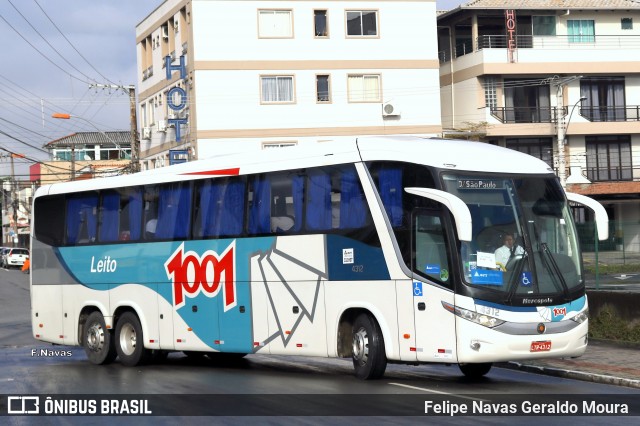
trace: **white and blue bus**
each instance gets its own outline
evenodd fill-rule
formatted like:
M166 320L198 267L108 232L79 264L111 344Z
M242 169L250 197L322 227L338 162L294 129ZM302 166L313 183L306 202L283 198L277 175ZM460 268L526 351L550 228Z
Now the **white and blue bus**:
M125 176L56 184L37 189L33 212L31 293L33 337L56 344L82 346L92 364L106 364L117 359L127 367L147 362L154 355L177 351L206 354L212 360L258 353L352 358L357 377L365 379L382 377L388 363L457 363L466 376L483 376L495 361L580 356L587 347L588 311L580 248L568 200L593 208L600 237L607 238L607 218L602 206L589 198L565 192L548 164L519 152L477 142L389 136L357 138L348 143L331 142L213 158ZM506 260L498 261L496 251L508 233L519 248Z

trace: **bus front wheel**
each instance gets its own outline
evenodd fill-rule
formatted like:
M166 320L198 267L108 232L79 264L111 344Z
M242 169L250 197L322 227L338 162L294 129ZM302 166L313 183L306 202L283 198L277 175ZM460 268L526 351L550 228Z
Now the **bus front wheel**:
M117 356L113 335L106 328L104 317L99 311L94 311L88 317L83 328L82 341L82 345L87 356L90 362L97 365L110 364Z
M366 380L371 379L377 379L383 376L386 368L387 362L384 346L384 340L379 326L375 318L368 314L361 314L356 319L353 325L353 362L355 373L358 378Z
M459 364L460 369L465 376L472 379L478 379L484 376L489 372L492 367L492 363L470 363L466 364Z
M149 351L144 348L144 344L142 328L139 320L136 315L131 312L126 312L117 320L116 331L116 350L121 363L126 366L135 366L143 363L148 359Z

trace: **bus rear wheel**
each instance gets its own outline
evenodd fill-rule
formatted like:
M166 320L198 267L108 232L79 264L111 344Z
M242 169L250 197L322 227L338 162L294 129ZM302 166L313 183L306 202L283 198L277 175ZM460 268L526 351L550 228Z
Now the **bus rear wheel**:
M82 345L87 356L90 362L97 365L109 364L114 361L117 356L113 335L106 328L104 317L98 310L89 315L83 327L82 340Z
M150 352L144 348L144 344L142 328L139 320L136 315L131 312L126 312L117 320L116 331L116 351L121 363L126 366L134 366L142 364L146 362Z
M484 376L489 372L492 367L492 363L470 363L466 364L459 364L460 369L465 376L472 379L478 379Z
M387 362L384 346L384 340L379 326L375 318L368 314L361 314L356 319L353 325L353 361L356 377L366 380L373 379L377 379L383 376L386 368Z

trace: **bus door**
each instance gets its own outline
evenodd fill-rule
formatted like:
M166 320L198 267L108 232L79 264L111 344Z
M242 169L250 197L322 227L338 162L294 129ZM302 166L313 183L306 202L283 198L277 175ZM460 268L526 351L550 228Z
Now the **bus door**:
M411 237L412 253L412 270L414 274L412 285L414 318L415 322L416 350L418 361L444 362L455 362L456 354L455 316L445 310L443 303L454 304L454 297L450 258L448 257L447 240L441 210L429 209L415 209L412 218L412 233Z

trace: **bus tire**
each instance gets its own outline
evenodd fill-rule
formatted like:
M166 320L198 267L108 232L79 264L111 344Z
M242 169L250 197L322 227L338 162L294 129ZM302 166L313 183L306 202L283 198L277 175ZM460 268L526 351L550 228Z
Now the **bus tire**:
M98 311L94 311L88 317L83 327L82 336L82 345L89 361L94 364L99 365L109 364L114 361L117 356L113 334L109 332L106 327L103 315Z
M462 373L467 377L471 379L478 379L484 376L489 372L492 367L492 363L467 363L465 364L459 364L459 367Z
M116 350L121 363L126 366L134 366L144 364L147 360L150 352L144 348L144 341L142 329L140 322L136 315L131 312L124 312L117 322L115 338L116 346Z
M386 368L387 362L384 346L384 340L378 323L370 314L361 314L356 319L353 325L353 354L352 356L356 377L364 380L377 379L383 376Z

